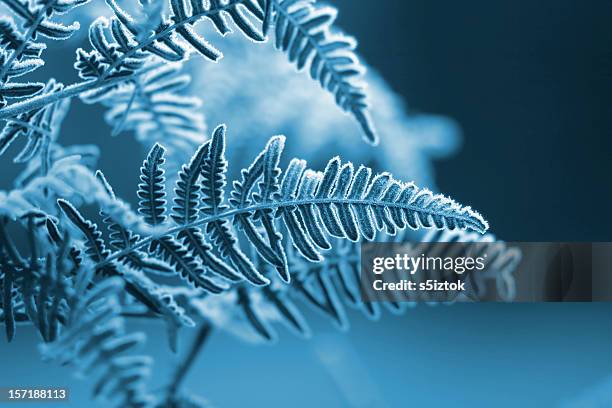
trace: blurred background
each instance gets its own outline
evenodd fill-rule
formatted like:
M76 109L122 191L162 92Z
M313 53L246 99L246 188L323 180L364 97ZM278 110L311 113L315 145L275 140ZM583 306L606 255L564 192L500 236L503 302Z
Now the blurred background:
M608 208L612 199L612 184L609 179L612 148L612 32L608 26L612 16L612 2L606 0L517 2L507 0L458 2L431 0L389 0L373 1L331 0L339 9L339 26L360 40L359 52L406 102L412 113L426 112L450 117L462 128L462 144L453 156L434 161L438 189L484 213L498 236L508 241L612 241ZM380 322L371 322L357 314L351 314L352 328L342 334L317 315L308 315L315 334L313 340L300 340L283 330L278 343L272 346L247 345L225 333L215 332L188 378L186 386L221 407L265 406L353 406L357 407L404 406L544 407L573 401L612 375L610 304L465 304L431 307L420 305L403 316L384 315ZM99 166L106 172L121 197L132 197L140 161L122 159L142 155L142 147L131 137L110 138L99 107L74 102L62 143L101 143L102 155ZM71 370L40 362L34 332L22 327L11 346L0 336L1 385L70 386L73 398L70 406L89 406L90 383L73 379ZM168 351L162 326L135 322L134 328L145 328L149 334L146 351L156 355L154 387L163 385L178 359ZM74 72L59 68L74 57L72 49L46 50L55 57L46 61L59 80L75 81ZM7 189L18 169L2 160L0 164L0 188ZM382 134L383 142L393 142L394 134ZM191 335L185 330L183 352ZM354 143L337 147L350 150L358 141Z
M610 221L596 216L596 208L612 200L612 184L609 180L612 151L612 33L609 22L612 17L612 1L594 0L587 3L571 0L529 2L472 0L467 2L431 0L400 0L366 1L336 0L340 25L360 39L359 50L383 75L414 109L448 115L461 124L465 142L459 153L436 164L438 187L461 202L469 201L488 217L497 234L510 241L610 241L612 237Z

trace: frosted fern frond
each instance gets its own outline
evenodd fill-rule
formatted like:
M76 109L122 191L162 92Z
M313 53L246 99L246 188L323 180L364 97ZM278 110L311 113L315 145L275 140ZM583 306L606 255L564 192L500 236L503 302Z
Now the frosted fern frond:
M337 105L352 115L360 125L367 142L376 143L377 137L368 112L365 89L357 79L365 70L354 53L356 41L331 29L336 9L316 6L311 1L257 0L224 0L202 1L171 0L168 15L164 13L163 0L140 2L133 16L114 0L107 0L114 15L111 19L100 17L89 26L90 51L79 48L74 66L83 81L60 90L43 91L41 95L30 97L43 89L43 84L7 84L5 96L30 96L26 101L14 103L0 115L4 119L26 114L33 109L39 109L55 101L80 94L89 100L101 100L118 89L137 87L142 80L138 78L154 68L146 64L153 57L169 62L177 62L186 60L192 48L209 59L217 60L222 54L199 35L193 27L202 19L210 20L221 35L230 32L229 20L250 39L262 42L265 38L255 26L257 21L263 21L263 27L266 32L273 23L277 32L276 46L287 53L291 62L296 62L299 69L308 68L312 77L334 95ZM172 111L158 116L165 127L170 126L175 134L177 130L190 132L199 130L199 123L185 121L192 115L185 112L197 108L195 100L171 100L157 101L165 106L172 105ZM129 97L122 102L125 107L113 111L108 119L113 122L117 134L127 122L136 93L128 91ZM15 68L15 75L21 75L41 64L42 59ZM18 37L8 29L6 43L13 46ZM133 126L151 130L149 126L144 125L145 119L141 117ZM148 113L155 109L150 103L145 111ZM79 5L83 2L79 0L72 3ZM156 128L160 128L161 123L156 123ZM12 27L8 22L4 27Z
M331 27L336 18L337 10L331 7L316 5L314 0L260 0L266 11L263 27L264 35L273 25L275 36L275 47L287 53L290 62L295 63L298 70L308 70L312 79L318 81L322 87L334 95L336 104L354 117L362 128L364 140L376 145L378 139L368 112L367 97L364 86L356 79L364 74L365 69L360 63L354 51L357 43L354 39L338 32L332 31Z
M221 53L198 34L192 26L204 19L210 20L219 33L226 34L231 31L227 18L228 16L243 34L255 41L262 41L263 37L254 26L253 18L263 19L263 12L254 0L231 0L227 1L215 0L208 1L196 0L188 2L184 0L170 0L170 16L156 16L159 21L155 26L139 23L138 18L131 15L114 0L106 1L115 15L110 19L100 18L90 26L90 40L93 50L88 52L82 49L77 50L77 60L75 67L83 79L96 79L128 76L141 67L146 57L154 55L168 61L180 61L186 58L191 47L206 58L215 61L221 57ZM161 13L161 7L156 7L161 1L140 3L141 7L153 7ZM139 14L151 16L144 8Z
M307 169L304 160L292 159L284 173L278 167L284 144L284 136L273 137L251 165L243 171L241 181L235 182L230 201L225 200L226 173L228 164L225 158L225 126L221 125L213 132L212 139L200 147L189 164L184 166L177 180L174 205L166 203L164 181L164 148L158 144L154 146L144 163L139 187L140 211L145 217L145 221L157 229L154 233L119 251L113 251L101 261L93 259L102 269L137 250L159 257L171 265L180 276L195 287L217 294L228 287L219 278L233 282L244 278L255 286L267 285L273 277L254 265L254 260L247 255L252 249L274 268L283 280L289 281L288 260L284 250L282 227L288 232L285 242L290 242L302 257L314 262L322 261L324 251L331 247L330 240L335 237L353 241L374 239L377 230L385 229L391 233L404 228L468 229L484 233L489 226L478 213L447 198L393 179L389 173L373 175L371 169L361 166L355 171L352 163L342 163L338 157L332 159L322 173ZM78 222L86 236L91 234ZM232 220L239 227L237 232L231 224ZM243 239L248 245L241 246Z

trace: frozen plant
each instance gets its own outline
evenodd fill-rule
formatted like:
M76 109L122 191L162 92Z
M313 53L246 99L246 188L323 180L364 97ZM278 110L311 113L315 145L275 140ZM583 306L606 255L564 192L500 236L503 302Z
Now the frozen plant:
M409 117L381 79L371 73L374 107L363 80L366 69L355 54L356 41L333 27L337 10L310 0L144 0L133 2L106 1L111 17L98 17L88 25L86 44L76 50L74 72L80 80L67 86L50 77L43 82L29 81L45 63L46 38L64 42L80 28L78 23L66 23L87 0L0 0L11 14L0 19L0 118L6 123L0 134L0 153L7 157L11 145L24 141L13 161L27 164L8 191L0 191L0 223L1 317L9 342L15 338L17 324L32 324L41 336L43 357L79 367L80 372L95 379L93 395L107 398L107 406L148 407L202 406L206 403L182 391L180 384L212 328L229 330L244 338L275 339L271 325L279 320L304 337L311 332L294 299L300 297L343 327L347 326L341 298L375 318L380 314L378 306L361 302L354 289L358 241L391 238L403 230L444 230L460 235L435 238L491 241L487 222L479 213L443 195L416 186L410 179L431 180L426 142L397 135L420 123L442 124L441 140L430 143L436 153L450 147L454 128L451 122ZM83 103L104 105L111 136L130 131L148 148L136 190L137 210L116 194L102 170L96 170L101 145L62 146L59 139L70 114L70 99L78 96ZM130 315L164 320L172 349L176 349L180 328L197 326L198 333L191 348L164 390L153 393L146 385L154 359L132 353L147 336L125 329ZM241 119L238 111L273 96L263 88L255 97L253 82L283 65L301 71L325 91L308 88L307 97L299 95L303 83L290 88L282 101L298 114L286 120L287 110L271 113L267 124ZM207 80L208 63L221 61L224 42L232 53L251 59L253 42L271 42L284 60L242 68L235 62L210 77L211 87L197 85ZM473 281L477 289L490 279L503 291L518 255L501 244L497 263L492 262L489 274ZM222 123L226 114L238 133L228 142L225 124L208 133L203 109L210 94L210 116ZM326 94L325 119L300 110L307 98ZM251 42L238 45L234 39L212 45L206 25L222 36L236 30ZM350 136L359 131L366 143L356 150L328 129L337 127ZM309 140L318 157L282 159L286 146L293 157L308 154ZM382 147L373 149L379 138L372 117L382 122ZM242 87L245 103L223 96L224 91L237 95ZM87 213L90 204L99 208L98 221ZM309 119L325 125L317 129L304 126ZM398 165L412 154L414 167ZM249 138L249 131L258 132L260 144ZM343 157L359 152L350 159L364 164L357 166ZM390 305L392 311L402 311L403 305ZM402 140L400 153L392 140ZM349 116L353 129L342 122ZM125 162L134 158L116 155Z

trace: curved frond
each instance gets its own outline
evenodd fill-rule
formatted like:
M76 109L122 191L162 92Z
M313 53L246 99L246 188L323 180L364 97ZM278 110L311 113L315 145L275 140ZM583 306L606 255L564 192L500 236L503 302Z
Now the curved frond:
M211 292L221 291L207 275L207 271L236 282L242 276L255 285L264 285L271 281L266 268L256 267L245 253L230 220L234 222L250 249L276 270L284 281L289 281L289 264L284 245L290 242L303 258L319 263L338 237L351 242L374 239L378 231L385 230L391 235L404 228L466 229L484 233L489 225L477 212L444 196L395 179L388 173L373 174L370 168L361 166L355 169L352 163L344 163L337 157L331 159L322 173L308 168L305 161L293 158L284 173L278 168L285 138L273 137L249 167L243 170L241 180L234 182L228 206L225 201L227 162L225 158L225 126L221 125L213 132L212 139L201 146L191 160L179 173L174 204L170 210L172 223L165 232L159 231L110 255L109 260L122 258L149 245L149 252L160 256L190 282ZM167 210L163 190L163 147L155 145L143 166L139 195L145 208L143 214L150 219L152 213L160 220ZM333 295L324 290L324 300L340 321L341 313L336 310ZM316 284L323 289L330 287L324 275ZM207 243L201 230L210 238L212 245ZM281 228L287 231L286 238L281 232Z
M274 25L275 47L287 53L290 62L295 63L298 70L307 69L312 79L319 82L321 86L333 95L337 105L354 117L361 127L364 140L376 145L378 138L368 111L367 97L364 85L356 79L364 75L365 69L360 63L355 53L356 41L352 38L331 29L336 18L337 10L327 6L320 6L309 0L266 0L267 20L264 20L264 35L270 26Z

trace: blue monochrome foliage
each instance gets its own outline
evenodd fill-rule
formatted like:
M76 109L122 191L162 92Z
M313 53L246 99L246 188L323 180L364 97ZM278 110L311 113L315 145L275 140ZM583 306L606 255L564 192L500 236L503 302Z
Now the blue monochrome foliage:
M314 0L151 0L135 2L106 1L107 17L85 0L0 0L10 15L0 17L0 119L6 122L0 134L0 154L5 160L17 150L12 161L21 168L6 192L0 189L0 276L2 283L0 317L9 342L15 339L18 324L31 324L40 335L42 357L74 368L93 382L93 396L101 398L105 407L202 407L208 404L180 387L188 370L214 327L248 341L269 342L279 338L274 326L279 322L301 337L313 336L302 302L344 329L348 327L349 306L376 320L384 308L399 314L413 303L391 301L381 305L362 301L359 291L359 242L375 240L401 242L417 239L427 246L456 241L486 243L493 254L482 274L467 278L480 298L492 289L509 301L513 296L513 271L522 254L490 235L488 223L480 213L434 190L430 159L447 155L456 147L458 128L448 118L411 114L377 73L368 71L356 54L357 41L334 26L337 10ZM97 169L100 156L138 164L141 159L103 150L103 143L64 146L61 137L71 118L70 105L80 102L104 110L109 135L132 134L147 152L129 197L121 197L109 170ZM165 388L153 390L148 384L155 358L134 353L147 335L128 329L132 317L163 320L171 349L177 351L180 329L198 328L193 345ZM80 26L59 22L74 16L89 23L81 38L71 70L78 82L66 85L51 77L42 82L24 80L51 59L45 40L67 41ZM230 36L211 43L212 31L223 36L237 30L243 38ZM356 122L366 143L355 146ZM210 124L223 122L208 133L206 116Z

